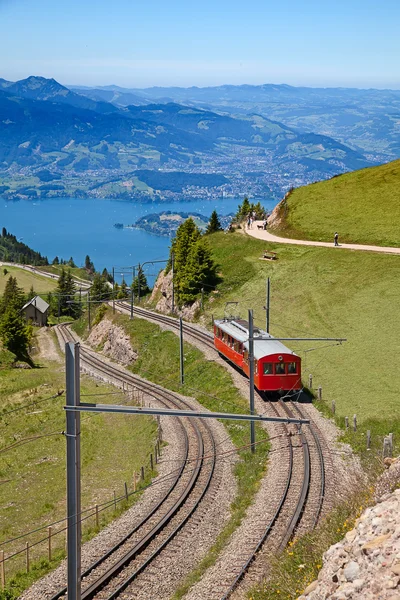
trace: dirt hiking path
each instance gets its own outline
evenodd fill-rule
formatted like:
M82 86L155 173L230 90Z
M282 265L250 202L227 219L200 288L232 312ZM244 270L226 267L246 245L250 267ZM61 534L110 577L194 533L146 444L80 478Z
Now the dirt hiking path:
M276 236L272 234L267 230L262 230L262 221L255 221L252 228L244 230L247 234L255 238L275 243L291 244L313 246L326 247L344 249L368 251L400 255L400 248L392 247L383 247L370 245L350 244L343 244L339 243L339 245L335 247L333 241L331 243L327 242L300 240L290 239Z

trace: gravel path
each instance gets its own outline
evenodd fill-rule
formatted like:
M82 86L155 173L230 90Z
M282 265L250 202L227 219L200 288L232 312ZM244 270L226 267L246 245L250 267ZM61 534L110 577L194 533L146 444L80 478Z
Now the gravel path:
M250 236L266 241L276 243L326 247L338 249L346 249L364 251L368 251L400 255L400 248L392 247L383 247L371 245L351 244L340 244L335 247L333 243L325 242L292 239L279 237L269 232L268 230L258 229L257 225L262 226L262 221L255 221L253 229L248 229L242 230Z

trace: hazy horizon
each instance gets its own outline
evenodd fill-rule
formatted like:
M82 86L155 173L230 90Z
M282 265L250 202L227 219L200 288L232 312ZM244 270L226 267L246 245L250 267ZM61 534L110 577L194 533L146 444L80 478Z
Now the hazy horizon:
M112 83L127 88L217 86L225 83L259 85L265 82L284 82L292 86L400 89L400 75L397 64L400 53L400 37L397 30L400 19L400 2L391 0L378 4L372 0L338 0L334 3L322 3L318 0L282 0L278 3L264 0L251 0L244 6L236 0L203 0L201 7L191 6L183 0L175 0L170 4L157 0L150 3L132 3L128 0L121 0L112 6L105 0L71 0L67 3L55 3L50 0L3 0L0 4L2 35L0 39L0 70L4 78L14 81L35 74L76 85L103 86Z

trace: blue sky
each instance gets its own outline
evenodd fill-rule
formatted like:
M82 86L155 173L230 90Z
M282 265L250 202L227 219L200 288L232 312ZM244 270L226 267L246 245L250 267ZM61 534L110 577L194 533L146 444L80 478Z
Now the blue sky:
M93 0L0 0L0 77L14 81L32 74L52 77L65 84L96 85L116 84L127 87L143 87L155 85L198 85L284 83L295 85L400 88L400 72L398 65L400 54L400 2L396 0L279 0L248 0L244 2L221 0L205 0L194 2L179 0L115 1Z

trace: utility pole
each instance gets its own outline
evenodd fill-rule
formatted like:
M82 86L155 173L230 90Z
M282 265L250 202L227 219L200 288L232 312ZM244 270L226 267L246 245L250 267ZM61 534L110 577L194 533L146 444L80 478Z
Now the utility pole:
M67 587L69 600L81 600L81 500L80 477L80 412L67 411L66 437L67 441L67 560L68 572ZM65 345L66 365L66 407L78 407L80 403L80 384L79 343L70 342Z
M255 414L254 405L254 348L253 325L253 310L249 309L248 313L249 329L249 366L250 406L250 414L253 415ZM253 454L255 451L255 426L254 421L250 421L250 426L251 450Z
M133 320L133 316L134 298L134 286L135 272L135 268L133 265L132 270L132 276L131 295L131 302L130 315L130 319Z
M87 294L88 312L88 325L89 331L91 328L91 316L90 299L90 291L88 290Z
M172 313L176 312L175 311L174 291L174 252L172 252L171 255L171 261L172 269L171 267L172 275Z
M201 310L203 310L204 302L204 287L202 287L201 290Z
M180 326L180 381L181 385L184 385L184 356L183 335L183 321L181 316L180 318L179 324Z
M60 321L60 293L58 296L58 324Z
M141 266L139 262L138 267L138 304L140 307L140 282L141 270Z
M113 266L112 273L112 285L113 303L113 314L115 314L115 295L114 291L115 289L115 270Z
M269 333L270 325L270 279L268 276L267 280L267 284L266 303L266 332Z

